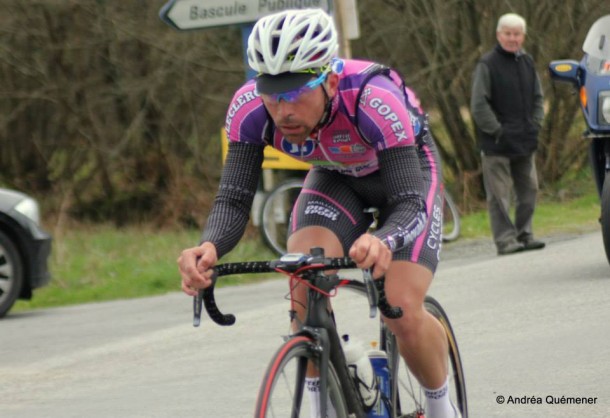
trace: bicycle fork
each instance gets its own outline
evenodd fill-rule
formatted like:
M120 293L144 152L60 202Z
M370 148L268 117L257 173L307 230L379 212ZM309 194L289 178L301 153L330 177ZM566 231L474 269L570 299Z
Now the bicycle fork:
M328 399L328 374L330 359L330 341L327 330L323 328L305 326L294 336L306 336L312 340L311 349L320 360L319 368L320 388L320 411L322 417L326 417L328 407L327 403ZM300 368L299 374L303 373L303 376L299 376L300 381L304 382L307 368L307 364L303 364Z

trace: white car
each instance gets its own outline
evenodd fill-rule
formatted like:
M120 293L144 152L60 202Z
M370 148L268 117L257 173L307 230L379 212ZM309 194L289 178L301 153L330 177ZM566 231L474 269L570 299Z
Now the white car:
M31 299L34 289L44 286L49 282L51 277L48 267L48 258L50 254L52 237L40 227L40 216L38 203L28 195L12 190L0 188L0 317L5 316L17 299Z

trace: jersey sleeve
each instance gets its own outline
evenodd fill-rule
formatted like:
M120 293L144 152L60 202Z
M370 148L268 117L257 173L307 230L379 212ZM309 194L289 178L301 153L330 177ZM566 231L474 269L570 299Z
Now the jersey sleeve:
M212 242L215 246L219 258L234 248L242 237L249 219L249 215L260 176L262 163L264 157L263 152L264 146L252 144L231 142L230 143L217 194L200 242Z
M382 183L388 194L388 202L391 212L381 228L372 233L379 238L394 252L405 247L413 241L424 231L428 219L426 202L424 195L425 186L422 177L422 172L415 149L415 147L396 147L384 150L378 153Z
M404 90L387 77L380 75L371 79L363 89L358 107L358 127L365 140L371 144L378 152L389 148L415 145L415 136L412 124L413 116L406 105Z
M228 140L231 142L239 142L260 145L264 145L264 136L267 123L269 118L263 104L262 100L255 90L255 85L254 81L249 81L240 88L235 94L228 108L225 121L225 128Z
M201 242L212 242L215 246L219 258L234 248L242 237L249 219L250 211L258 184L264 157L263 152L265 144L264 137L268 116L261 99L255 92L255 86L253 81L249 81L236 92L228 108L225 121L225 129L229 142L228 151L215 200L201 238Z

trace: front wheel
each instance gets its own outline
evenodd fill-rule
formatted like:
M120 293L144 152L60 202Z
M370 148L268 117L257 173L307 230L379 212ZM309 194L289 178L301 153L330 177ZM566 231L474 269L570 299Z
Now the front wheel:
M610 173L606 172L602 188L601 199L601 219L600 219L602 230L602 234L604 246L605 251L608 262L610 263Z
M311 405L309 390L306 386L305 379L308 363L313 365L314 370L319 370L320 360L315 343L311 338L304 336L297 336L290 339L277 351L269 365L259 391L258 399L254 418L266 418L309 417L318 415L311 413L312 408L317 408L317 405ZM335 368L329 362L327 376L328 400L336 412L336 418L348 418L347 406Z
M400 356L395 336L386 327L382 337L385 344L384 348L388 355L388 363L390 370L390 394L393 417L422 417L427 416L425 397L423 389L417 380L411 373ZM462 418L468 418L468 410L464 374L460 356L455 336L447 315L439 303L431 297L426 297L424 304L427 311L435 317L441 324L447 336L448 342L448 350L449 394L451 401L460 411Z

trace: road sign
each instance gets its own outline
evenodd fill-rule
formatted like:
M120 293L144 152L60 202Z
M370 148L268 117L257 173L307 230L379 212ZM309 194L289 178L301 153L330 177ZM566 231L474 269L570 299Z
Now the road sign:
M188 30L253 22L266 15L288 9L321 8L330 14L332 0L171 0L160 9L160 17L164 22L178 30Z

